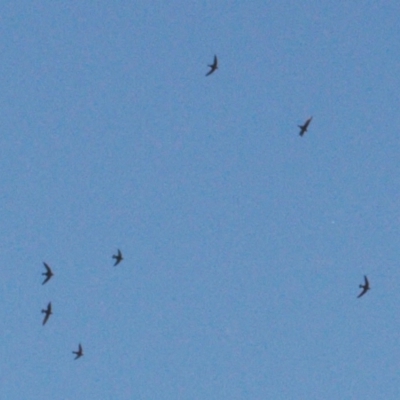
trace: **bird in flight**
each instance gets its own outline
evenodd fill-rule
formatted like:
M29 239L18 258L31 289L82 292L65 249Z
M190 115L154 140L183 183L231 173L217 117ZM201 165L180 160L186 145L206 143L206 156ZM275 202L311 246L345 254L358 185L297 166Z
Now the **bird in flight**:
M117 255L113 255L112 258L114 258L116 260L114 266L118 265L123 259L123 257L121 252L118 248L118 253Z
M44 265L47 271L41 274L47 277L46 278L43 282L42 285L49 281L54 274L51 269L47 263L43 262Z
M364 275L364 281L365 281L364 285L360 284L359 287L363 289L361 293L357 296L359 298L365 294L369 289L370 291L370 287L369 282L367 278L368 277Z
M75 360L81 357L82 355L83 357L83 350L81 344L79 344L79 348L78 351L73 351L72 353L76 355Z
M299 125L297 126L301 129L299 135L302 136L303 136L305 132L307 132L308 127L310 123L311 122L313 117L311 117L303 124L305 125Z
M211 75L217 68L218 70L218 60L216 54L214 57L214 60L213 64L207 65L210 67L210 71L205 75L207 76Z
M43 324L44 326L52 313L52 309L51 302L49 302L47 308L48 309L42 309L41 313L45 313L45 317L44 318L42 326Z

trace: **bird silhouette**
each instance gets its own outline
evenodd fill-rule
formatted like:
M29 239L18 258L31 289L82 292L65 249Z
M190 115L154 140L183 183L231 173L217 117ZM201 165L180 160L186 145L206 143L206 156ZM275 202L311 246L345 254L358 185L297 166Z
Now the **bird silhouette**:
M78 351L73 351L72 353L76 355L75 360L81 357L82 355L83 357L83 350L81 344L79 344L79 348Z
M214 56L214 60L213 64L207 65L210 67L210 71L205 75L207 76L211 75L217 68L218 70L218 60L216 55Z
M51 302L49 302L47 308L48 309L42 309L41 313L45 313L45 315L42 325L45 325L47 321L52 313L52 309Z
M114 264L114 266L118 265L123 259L123 257L121 252L118 248L118 253L117 255L113 255L112 258L116 260Z
M43 262L44 265L47 271L41 274L47 277L46 278L43 282L42 285L43 285L49 281L54 274L51 269L47 263Z
M370 288L369 282L367 276L364 275L364 281L365 281L364 285L360 284L359 287L363 289L362 292L356 297L358 298L362 297Z
M303 136L305 132L307 132L308 127L310 123L311 122L313 117L311 117L303 124L305 125L299 125L297 126L301 129L299 135L302 136Z

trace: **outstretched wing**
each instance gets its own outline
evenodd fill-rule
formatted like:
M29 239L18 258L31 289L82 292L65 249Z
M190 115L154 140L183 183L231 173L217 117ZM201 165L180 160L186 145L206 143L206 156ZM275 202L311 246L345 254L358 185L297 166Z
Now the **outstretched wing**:
M304 127L306 128L304 129L307 129L312 119L312 117L310 117L305 123Z
M46 269L48 274L52 273L51 269L47 263L45 262L43 262L44 265Z
M362 297L367 291L368 290L367 287L364 287L362 291L357 297L358 298Z
M45 313L45 315L42 325L45 325L49 318L51 313L51 304L50 302L46 310L43 310L41 311Z
M216 70L211 67L210 71L205 75L206 77L213 73L213 72Z

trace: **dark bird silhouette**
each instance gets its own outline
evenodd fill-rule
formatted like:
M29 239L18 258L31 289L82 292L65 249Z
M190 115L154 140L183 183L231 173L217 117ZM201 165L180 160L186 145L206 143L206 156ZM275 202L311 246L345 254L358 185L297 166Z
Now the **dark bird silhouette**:
M41 313L45 313L45 317L44 318L42 326L43 324L44 326L52 313L52 309L51 302L49 302L47 308L48 309L42 309Z
M114 258L116 260L114 266L118 265L123 259L123 257L121 252L118 248L118 253L117 255L113 255L112 258Z
M359 287L363 289L361 293L357 296L359 298L363 296L369 289L370 291L370 287L369 282L367 278L368 277L364 275L364 281L365 281L364 285L360 284Z
M205 75L207 76L211 75L217 68L218 70L218 60L216 55L214 56L214 60L213 64L207 65L210 67L210 71Z
M75 360L81 357L82 355L83 357L83 350L81 344L79 344L79 348L78 351L73 351L72 353L76 355Z
M299 135L302 136L303 136L305 132L307 132L308 127L310 123L311 122L313 117L311 117L303 124L305 125L299 125L297 126L301 129Z
M51 269L47 263L43 262L44 265L47 271L41 274L47 277L46 278L43 282L42 285L49 281L54 274Z

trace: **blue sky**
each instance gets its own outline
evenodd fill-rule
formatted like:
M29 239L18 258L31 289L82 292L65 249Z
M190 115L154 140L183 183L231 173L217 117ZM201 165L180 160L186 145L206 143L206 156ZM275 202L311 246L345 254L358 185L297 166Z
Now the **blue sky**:
M2 228L0 232L2 266L0 270L1 398L8 399L286 399L398 399L400 357L399 328L399 166L400 3L295 1L274 2L152 2L50 2L4 1L1 6L0 121L0 147ZM43 260L52 266L55 276L42 287ZM356 299L365 273L373 288L362 299ZM54 313L43 328L41 310L51 300ZM305 137L298 137L298 126L312 115L313 120ZM216 53L220 67L212 76L204 77ZM111 257L120 247L125 260L115 269ZM85 356L74 362L72 352L82 344Z

